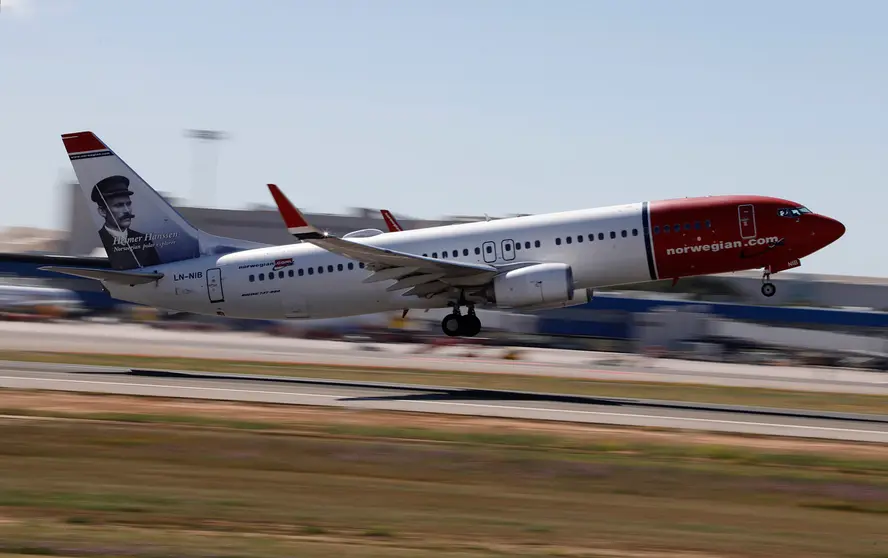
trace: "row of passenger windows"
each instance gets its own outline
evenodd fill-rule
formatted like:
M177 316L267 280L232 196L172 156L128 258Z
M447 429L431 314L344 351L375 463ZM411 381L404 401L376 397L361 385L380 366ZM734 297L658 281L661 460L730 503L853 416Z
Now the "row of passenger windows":
M588 242L593 242L597 236L593 233L587 234ZM620 233L621 238L627 238L629 235L629 231L623 229ZM617 236L617 231L609 231L609 239L615 239ZM574 237L569 236L564 239L565 244L572 244ZM576 242L581 243L585 240L583 235L576 235ZM600 231L597 235L598 240L605 240L605 233L601 232ZM638 229L631 229L631 236L638 236ZM555 241L556 245L562 245L562 238L556 238Z
M282 279L286 276L293 277L297 275L301 277L305 275L323 274L326 270L329 274L335 271L354 270L356 263L350 262L346 264L329 265L313 268L299 269L295 272L292 268L286 272L282 271L277 271L277 278ZM541 247L541 240L518 242L504 241L502 247L505 252L517 251ZM470 256L470 251L467 247L460 250L455 250L427 253L423 253L423 257L430 257L438 259L456 258L460 256ZM577 243L582 243L586 237L590 243L596 239L594 232L587 235L568 236L563 239L559 237L555 239L555 244L560 246L563 242L567 244L572 244L575 238ZM275 280L275 271L267 274L263 273L258 274L258 281ZM489 255L495 254L493 242L484 244L484 252ZM622 238L626 238L631 234L629 230L623 230L619 233ZM609 239L617 239L617 231L609 231ZM474 255L482 255L482 247L474 247ZM606 236L602 231L597 234L597 240L604 240ZM257 276L251 274L248 281L253 282L257 280ZM638 236L638 229L632 229L631 236ZM366 266L363 262L356 265L362 269Z
M696 230L700 230L703 228L711 228L711 220L707 220L703 222L697 221L693 223L687 222L683 224L684 231ZM682 224L679 223L672 226L668 225L664 225L662 228L662 233L679 232L682 230ZM652 232L656 235L661 233L661 226L655 226Z
M440 253L441 260L450 257L457 258L460 254L460 250L455 250L449 251L445 250ZM523 242L523 249L529 249L533 246L537 248L541 247L541 241L535 240L532 245L530 241ZM509 252L513 250L513 246L511 241L503 241L503 250ZM493 243L489 243L484 246L484 252L488 254L493 254L494 248ZM432 252L431 254L427 253L423 253L423 257L431 257L436 259L439 257L439 252ZM514 250L522 250L522 242L514 242ZM474 255L482 255L482 247L474 247ZM469 256L470 252L466 247L462 251L462 256Z
M260 281L280 279L287 277L302 276L306 275L322 274L325 272L332 273L335 271L354 270L356 266L362 270L366 265L362 262L355 264L353 261L346 264L342 264L312 267L308 268L301 268L297 270L289 269L286 273L282 270L277 272L272 271L267 274L263 273L258 274L258 280ZM253 282L257 280L257 276L252 274L249 277L249 281Z
M563 239L561 237L555 238L555 244L560 246L563 242L567 244L572 244L575 238L577 243L582 243L586 237L590 243L596 239L595 233L589 233L585 238L584 235L570 236ZM534 241L514 242L514 250L519 251L523 249L540 248L542 243L539 239ZM459 257L460 251L458 250L440 252L441 259L445 259L451 256L454 258ZM503 251L510 252L513 250L513 245L508 241L504 241L503 246ZM494 248L492 243L484 245L484 252L487 254L493 254ZM624 238L629 237L630 231L626 230L622 230L619 235ZM609 238L613 239L617 238L617 231L609 231ZM481 247L474 247L474 255L481 255L482 251ZM599 232L597 235L598 240L604 240L606 237L605 233ZM638 229L631 229L631 236L638 236L639 232ZM464 248L462 251L462 256L469 256L470 251ZM430 257L438 259L439 252L432 252ZM429 257L430 253L424 253L423 257Z

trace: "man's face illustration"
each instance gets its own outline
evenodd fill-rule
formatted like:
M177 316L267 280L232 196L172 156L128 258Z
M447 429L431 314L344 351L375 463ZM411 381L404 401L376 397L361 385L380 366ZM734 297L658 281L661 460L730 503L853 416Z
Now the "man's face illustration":
M108 206L108 210L100 206L99 211L105 220L105 225L112 229L127 230L130 226L134 216L131 210L132 202L129 195L117 195L105 200Z

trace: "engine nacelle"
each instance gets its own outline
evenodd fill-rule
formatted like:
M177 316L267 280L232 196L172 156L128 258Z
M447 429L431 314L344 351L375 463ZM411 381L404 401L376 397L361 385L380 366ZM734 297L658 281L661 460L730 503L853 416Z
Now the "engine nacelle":
M533 265L505 272L494 278L492 292L493 301L498 308L536 309L555 308L588 302L592 292L585 289L575 291L571 266L559 263L547 263Z
M580 288L574 290L573 298L569 300L558 302L547 303L529 306L520 307L520 310L529 312L563 308L585 304L591 302L593 297L593 289Z

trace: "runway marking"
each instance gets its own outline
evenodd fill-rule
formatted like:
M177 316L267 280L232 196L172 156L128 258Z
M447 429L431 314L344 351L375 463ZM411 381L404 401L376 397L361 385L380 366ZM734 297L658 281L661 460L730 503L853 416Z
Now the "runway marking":
M447 402L423 401L421 404L507 410L548 412L552 413L633 418L669 420L734 425L786 428L821 431L874 434L888 434L883 431L800 425L737 421L729 420L622 413L551 408L525 407L516 406ZM45 382L117 386L159 388L166 389L242 393L324 398L329 399L342 399L341 395L318 394L278 391L253 390L230 388L184 386L164 384L112 382L106 381L38 378L25 378L17 376L0 376L0 380L24 380L34 382ZM826 420L840 420L838 419L822 419Z

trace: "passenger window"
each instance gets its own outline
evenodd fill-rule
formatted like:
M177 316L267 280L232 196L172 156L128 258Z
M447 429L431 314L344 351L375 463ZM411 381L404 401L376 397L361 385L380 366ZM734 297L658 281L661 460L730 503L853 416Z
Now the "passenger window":
M673 231L676 232L680 232L681 230L681 225L679 224L675 224L673 227Z
M301 268L298 271L298 275L301 276L299 277L304 276L304 270L305 269Z
M272 280L276 277L275 276L274 272L270 272L268 275L268 279L271 280Z
M632 229L632 236L638 236L638 229Z
M511 243L508 243L504 244L504 250L507 251L507 252L512 250L512 246Z
M566 243L568 244L572 244L572 237L568 236L567 238L566 236Z
M578 235L577 238L577 242L581 243L582 241L583 243L583 237L582 235Z
M655 226L654 229L654 233L655 235L660 233L660 228L659 226Z
M353 262L349 262L347 266L348 270L353 270L354 268L354 264Z
M359 263L359 268L363 269L364 267L365 269L365 264L362 262Z
M587 235L590 242L594 241L595 237L596 236L592 233L591 233Z
M448 252L446 251L444 251L441 253L442 259L446 259L448 256Z
M254 282L255 280L255 276L253 275L249 275L249 282Z
M599 234L598 232L598 239L600 240L604 240L604 233L600 232Z
M278 274L278 278L283 279L284 277L284 273L283 271L279 271Z
M532 244L528 241L526 241L525 244L525 249L530 249L531 245Z
M294 270L290 269L289 271L288 269L288 275L290 278L294 277Z
M463 249L463 256L468 256L469 254L469 250L467 249Z
M317 269L318 274L323 274L324 270L324 267L322 266L318 266Z
M556 238L555 242L557 246L558 245L561 245L561 238Z
M705 223L705 227L707 228L711 228L711 224L710 220L706 220Z
M310 268L312 267L308 268L307 269L309 275L313 275L314 273L314 268Z
M428 255L429 254L425 253L424 252L423 257L428 257Z
M489 254L493 253L492 252L492 246L488 246L490 245L486 246L486 252Z
M689 223L685 223L684 226L685 230L691 230L691 224Z
M334 270L334 266L332 265L328 265L327 267L327 271L332 273Z
M621 236L624 238L625 238L629 235L628 234L626 230L622 230L621 232Z
M701 228L701 223L698 221L694 223L694 227L696 230L700 230Z
M259 280L262 281L264 280L264 275L265 274L261 273L259 275Z
M664 225L663 230L664 233L669 233L670 231L670 226L668 225Z
M536 248L539 248L541 246L541 242L538 240L536 240L534 244Z
M522 246L520 242L516 242L515 245L515 249L516 251L520 250Z
M480 255L481 251L479 247L475 247L474 250L474 251L476 255Z
M432 255L433 258L437 259L438 257L438 256L437 252L433 252Z
M610 237L611 239L615 239L616 238L616 234L615 231L610 231Z
M337 271L343 271L344 267L343 264L339 263L341 264L337 264Z

